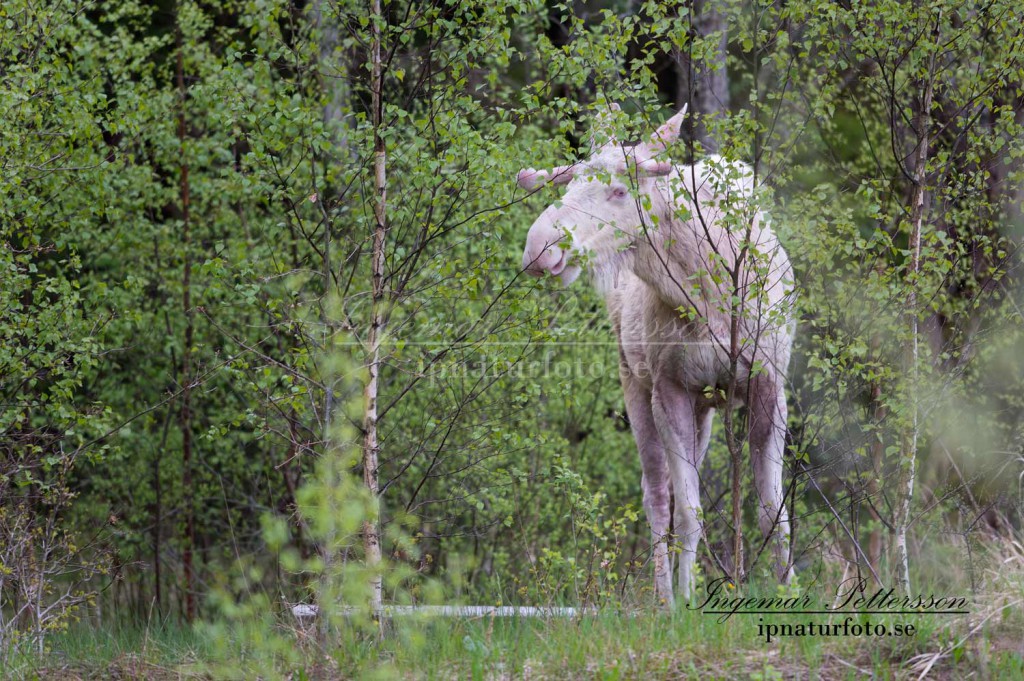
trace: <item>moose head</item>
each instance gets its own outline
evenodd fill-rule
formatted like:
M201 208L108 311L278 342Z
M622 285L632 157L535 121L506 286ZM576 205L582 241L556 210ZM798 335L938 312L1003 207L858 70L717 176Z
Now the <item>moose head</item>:
M619 110L618 104L610 104L608 112L599 115L589 158L574 164L544 170L524 169L517 174L518 185L532 191L546 184L567 185L567 190L558 203L547 208L530 227L522 262L523 271L538 277L546 273L560 278L565 286L571 284L582 272L582 263L586 258L598 268L634 241L651 221L641 196L650 196L654 180L670 175L674 170L672 162L658 158L679 135L686 112L686 106L664 124L645 142L629 148L620 145L611 129L612 113ZM603 136L607 141L601 144L596 141Z

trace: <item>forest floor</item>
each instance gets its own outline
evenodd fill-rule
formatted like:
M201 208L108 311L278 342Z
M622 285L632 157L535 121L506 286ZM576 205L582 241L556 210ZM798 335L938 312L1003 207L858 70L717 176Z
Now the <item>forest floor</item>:
M359 678L386 679L720 679L754 681L789 679L933 679L1024 680L1024 541L1008 537L991 543L974 565L949 560L953 546L928 544L936 554L919 554L916 581L922 601L941 600L931 608L900 604L897 593L887 602L876 585L848 578L847 572L807 571L793 586L779 587L765 574L744 588L743 598L793 598L787 604L741 604L725 579L698 588L706 602L667 610L655 608L648 584L637 582L637 593L622 592L634 602L575 617L392 617L383 635L375 620L350 608L321 613L319 619L300 622L284 607L272 615L273 594L262 592L222 600L218 616L190 627L173 618L99 625L84 619L46 637L46 652L15 655L0 648L0 679L147 679L285 679L293 681ZM823 589L827 584L858 585L834 590ZM712 603L709 592L722 599Z
M177 626L100 628L74 627L51 639L50 652L31 663L12 670L13 678L52 679L196 679L245 678L328 679L356 678L521 679L635 679L646 678L757 679L1024 679L1024 604L1008 595L1004 602L977 608L970 615L941 617L925 615L878 616L871 625L915 624L913 636L790 636L767 642L762 625L795 619L736 615L721 623L716 616L681 609L674 613L604 614L577 619L437 619L430 622L402 622L382 644L363 637L329 650L321 649L300 631L292 631L305 654L302 663L273 670L248 652L221 646L198 631ZM837 615L798 617L802 620L843 623Z

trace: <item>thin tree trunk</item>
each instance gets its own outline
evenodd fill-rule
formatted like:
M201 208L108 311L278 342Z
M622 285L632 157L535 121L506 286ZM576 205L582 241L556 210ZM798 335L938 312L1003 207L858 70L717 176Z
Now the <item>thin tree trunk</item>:
M676 56L677 81L676 102L677 108L687 107L691 114L684 119L688 162L694 162L704 155L697 147L698 141L704 152L718 150L717 142L708 133L706 119L720 115L729 109L729 84L726 60L727 36L725 17L715 9L712 0L690 0L688 11L690 33L687 50ZM733 377L728 386L723 416L730 461L729 475L732 504L731 512L733 525L731 576L738 587L743 576L744 561L742 534L742 442L737 436L737 426L734 410L738 401L735 376L739 358L737 354L730 362ZM702 485L714 491L713 496L724 496L724 481L710 467L710 459L706 457ZM713 35L717 36L715 48L704 61L697 60L693 42L704 40ZM738 353L739 333L737 311L734 310L730 335L730 353Z
M151 467L154 502L151 515L152 519L153 567L154 601L157 614L162 616L163 610L161 552L162 518L163 514L162 503L161 457L166 450L166 444L170 426L173 416L173 405L170 404L164 421L160 443L158 449L154 453Z
M730 465L733 531L732 562L732 581L738 589L744 577L744 567L742 521L743 516L742 501L742 443L737 436L736 410L738 405L738 372L741 347L740 328L743 300L738 300L733 303L730 313L730 376L727 388L723 417L726 442L730 457ZM736 261L736 266L731 274L732 292L737 298L741 295L740 288L741 275L746 249L743 248Z
M373 497L374 507L364 526L365 561L371 570L375 570L381 561L378 469L379 444L377 426L378 381L380 366L380 344L385 322L384 307L384 248L387 231L386 212L386 150L382 134L382 86L381 27L385 19L382 14L380 0L372 0L371 13L371 61L372 119L374 130L374 189L376 194L374 208L375 223L372 251L372 291L371 322L368 336L369 342L368 379L364 392L364 419L363 468L365 485ZM382 603L382 579L378 573L371 577L371 605L375 612L380 612Z
M743 518L742 507L742 467L741 444L736 437L735 432L736 425L733 417L725 417L729 423L726 427L729 444L731 485L733 536L732 557L732 581L738 588L744 577L744 565L742 523ZM729 412L735 412L735 404L728 400L726 407Z
M874 569L875 574L881 574L881 560L883 543L881 519L876 509L881 503L881 489L880 482L884 465L884 441L880 433L880 426L886 415L886 410L882 400L882 387L880 379L874 379L870 386L870 406L872 417L877 429L870 447L871 468L867 482L866 489L869 501L869 512L873 525L869 533L867 554L870 567ZM872 341L872 352L877 355L880 345L880 339L876 336Z
M193 312L191 303L190 200L189 167L187 161L185 146L187 131L185 108L187 93L184 77L183 41L179 24L176 32L177 46L177 58L176 75L179 93L178 130L181 157L180 174L180 196L182 219L183 276L182 309L186 321L182 361L182 403L180 415L180 426L182 434L182 478L185 521L185 542L183 550L183 561L185 600L185 619L191 623L195 617L193 550L195 535L193 501L191 419L191 351L194 333Z
M913 183L911 198L910 238L909 242L910 260L907 275L908 294L905 307L909 323L910 341L907 356L909 389L908 394L909 422L902 433L897 490L897 511L894 525L897 566L900 572L900 581L905 594L910 595L909 557L907 543L907 530L916 475L918 428L918 394L919 328L917 304L918 277L920 273L921 233L925 209L925 183L927 168L935 57L932 53L926 81L917 83L921 95L913 124L918 143L914 154Z
M153 485L155 497L152 519L153 525L152 533L153 553L153 569L154 601L157 613L161 615L163 611L161 585L161 548L160 544L162 527L162 489L160 475L160 456L162 452L156 452L152 464Z

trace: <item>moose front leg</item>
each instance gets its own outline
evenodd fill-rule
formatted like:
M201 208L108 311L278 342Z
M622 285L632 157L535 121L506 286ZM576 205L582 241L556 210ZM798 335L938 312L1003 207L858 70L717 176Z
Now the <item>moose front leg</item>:
M652 534L652 560L654 568L656 598L667 606L673 606L672 572L668 549L670 520L669 478L664 449L654 424L650 392L639 385L637 380L624 375L623 382L626 407L632 430L640 455L642 478L643 503Z
M793 575L789 554L790 523L784 503L783 480L783 460L785 435L787 426L787 407L781 379L775 376L761 375L750 379L747 401L750 421L749 442L758 507L758 520L762 535L766 538L773 534L771 539L775 573L781 582L788 584Z
M664 448L672 483L674 497L675 529L679 546L679 588L683 599L688 601L694 592L696 579L695 567L697 551L703 528L703 520L700 498L699 469L708 445L713 411L708 406L699 404L695 396L673 382L655 386L652 405L654 417Z

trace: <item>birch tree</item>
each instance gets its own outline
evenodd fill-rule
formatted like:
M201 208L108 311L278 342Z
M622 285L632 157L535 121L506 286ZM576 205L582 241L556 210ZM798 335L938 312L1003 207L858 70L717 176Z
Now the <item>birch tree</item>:
M386 297L384 277L384 253L387 230L387 196L386 179L387 157L383 133L383 64L381 56L381 41L382 27L386 25L386 19L381 11L380 0L372 0L370 21L371 31L370 63L371 69L371 111L373 130L373 184L374 192L373 209L375 221L371 255L372 294L370 327L367 334L368 354L368 378L364 392L364 413L363 474L366 487L379 505L378 464L379 460L378 421L378 383L380 368L380 347L386 324ZM364 539L366 562L374 570L381 560L379 517L379 510L364 523ZM375 612L381 609L382 581L380 574L373 574L372 579L371 605Z

